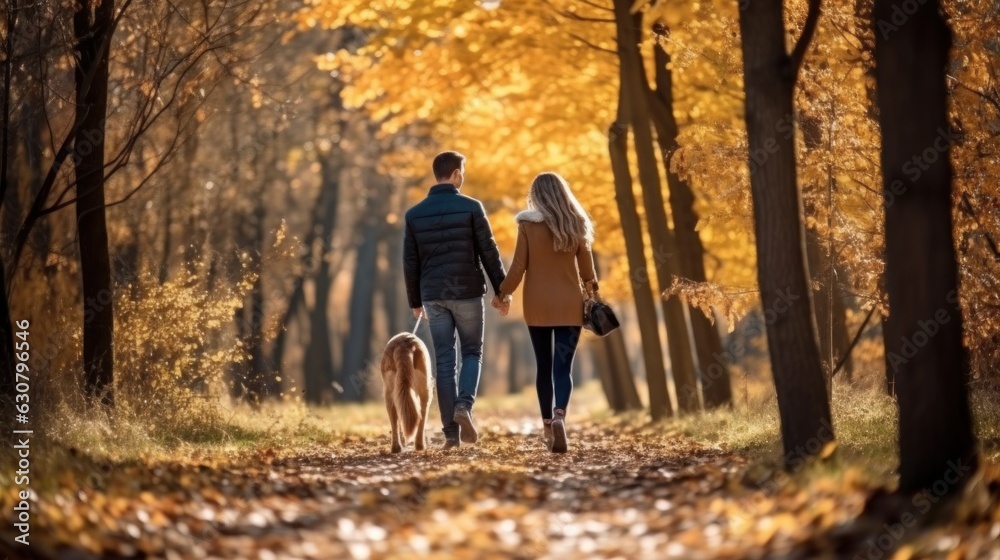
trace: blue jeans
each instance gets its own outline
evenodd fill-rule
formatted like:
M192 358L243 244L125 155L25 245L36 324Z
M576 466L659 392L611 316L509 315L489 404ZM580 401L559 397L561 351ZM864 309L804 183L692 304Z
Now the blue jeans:
M484 308L483 297L469 299L428 301L423 304L435 349L437 399L442 419L443 431L447 437L458 437L460 427L454 422L453 417L456 405L463 405L471 410L475 400L481 373L484 325ZM456 331L461 351L461 370L456 379Z
M574 358L581 333L581 326L562 326L552 327L528 326L529 333L536 358L537 370L536 387L542 418L547 420L552 419L554 409L567 409L573 387L571 374Z

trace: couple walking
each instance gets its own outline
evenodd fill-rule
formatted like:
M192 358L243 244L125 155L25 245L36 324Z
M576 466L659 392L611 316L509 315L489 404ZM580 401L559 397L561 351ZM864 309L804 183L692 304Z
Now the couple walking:
M585 289L596 293L597 284L591 249L593 238L593 224L560 175L549 172L539 174L532 183L527 196L528 209L517 214L518 234L510 271L506 272L484 208L478 200L459 194L465 179L465 156L455 152L444 152L436 156L432 165L437 184L430 188L427 197L406 212L404 230L404 273L409 304L416 318L423 312L430 326L436 360L437 399L441 414L446 449L479 439L472 415L481 373L484 324L484 299L487 277L495 295L491 305L506 316L513 294L523 279L523 315L530 334L538 368L536 383L546 445L552 452L565 452L568 446L565 417L572 389L571 369L582 326ZM461 363L456 376L456 335L460 345Z

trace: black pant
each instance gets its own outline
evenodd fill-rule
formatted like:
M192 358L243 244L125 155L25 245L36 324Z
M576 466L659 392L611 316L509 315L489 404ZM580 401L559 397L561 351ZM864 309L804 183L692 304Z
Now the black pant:
M565 326L549 327L529 326L529 332L536 359L537 367L536 388L543 419L552 419L554 409L566 409L573 387L571 375L572 366L582 327L574 326Z

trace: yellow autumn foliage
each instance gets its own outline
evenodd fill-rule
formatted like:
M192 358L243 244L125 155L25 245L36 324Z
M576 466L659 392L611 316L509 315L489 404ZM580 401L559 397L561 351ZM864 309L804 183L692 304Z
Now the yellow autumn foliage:
M312 0L298 16L302 25L354 30L353 47L316 58L322 68L339 73L346 83L345 101L379 119L383 136L416 126L433 140L431 146L408 147L385 159L386 171L430 182L427 163L437 149L456 149L469 155L467 191L488 204L502 249L512 249L513 223L508 217L522 206L527 186L536 172L553 169L565 175L598 224L598 242L610 297L627 299L629 287L606 144L618 92L614 25L607 0L590 2L511 0L498 3L460 2L339 2ZM826 4L796 91L798 154L806 226L820 238L841 273L835 279L861 310L850 322L856 326L871 305L888 312L881 290L883 206L879 163L880 135L874 103L872 30L866 16L871 3ZM710 304L740 316L756 303L744 293L757 289L747 147L743 118L743 90L736 3L718 0L694 2L638 0L632 9L645 11L646 25L658 22L668 28L663 42L672 59L674 111L680 126L680 148L670 162L671 168L691 183L697 195L698 229L707 251L706 269L715 299ZM956 221L966 306L978 317L988 310L989 322L970 337L1000 347L1000 304L998 300L995 241L1000 233L1000 209L994 177L998 176L998 58L993 40L1000 29L996 10L981 2L945 4L954 15L953 120L963 139L953 144L952 157L956 172ZM795 40L806 15L806 1L793 0L785 8L790 42ZM642 47L651 77L653 37L647 28Z

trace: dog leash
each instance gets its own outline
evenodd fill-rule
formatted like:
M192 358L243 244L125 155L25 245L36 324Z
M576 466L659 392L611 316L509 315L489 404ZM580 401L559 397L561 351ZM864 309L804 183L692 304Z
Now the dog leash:
M418 329L421 321L424 315L424 311L421 311L417 318L416 323L411 334L416 335Z

